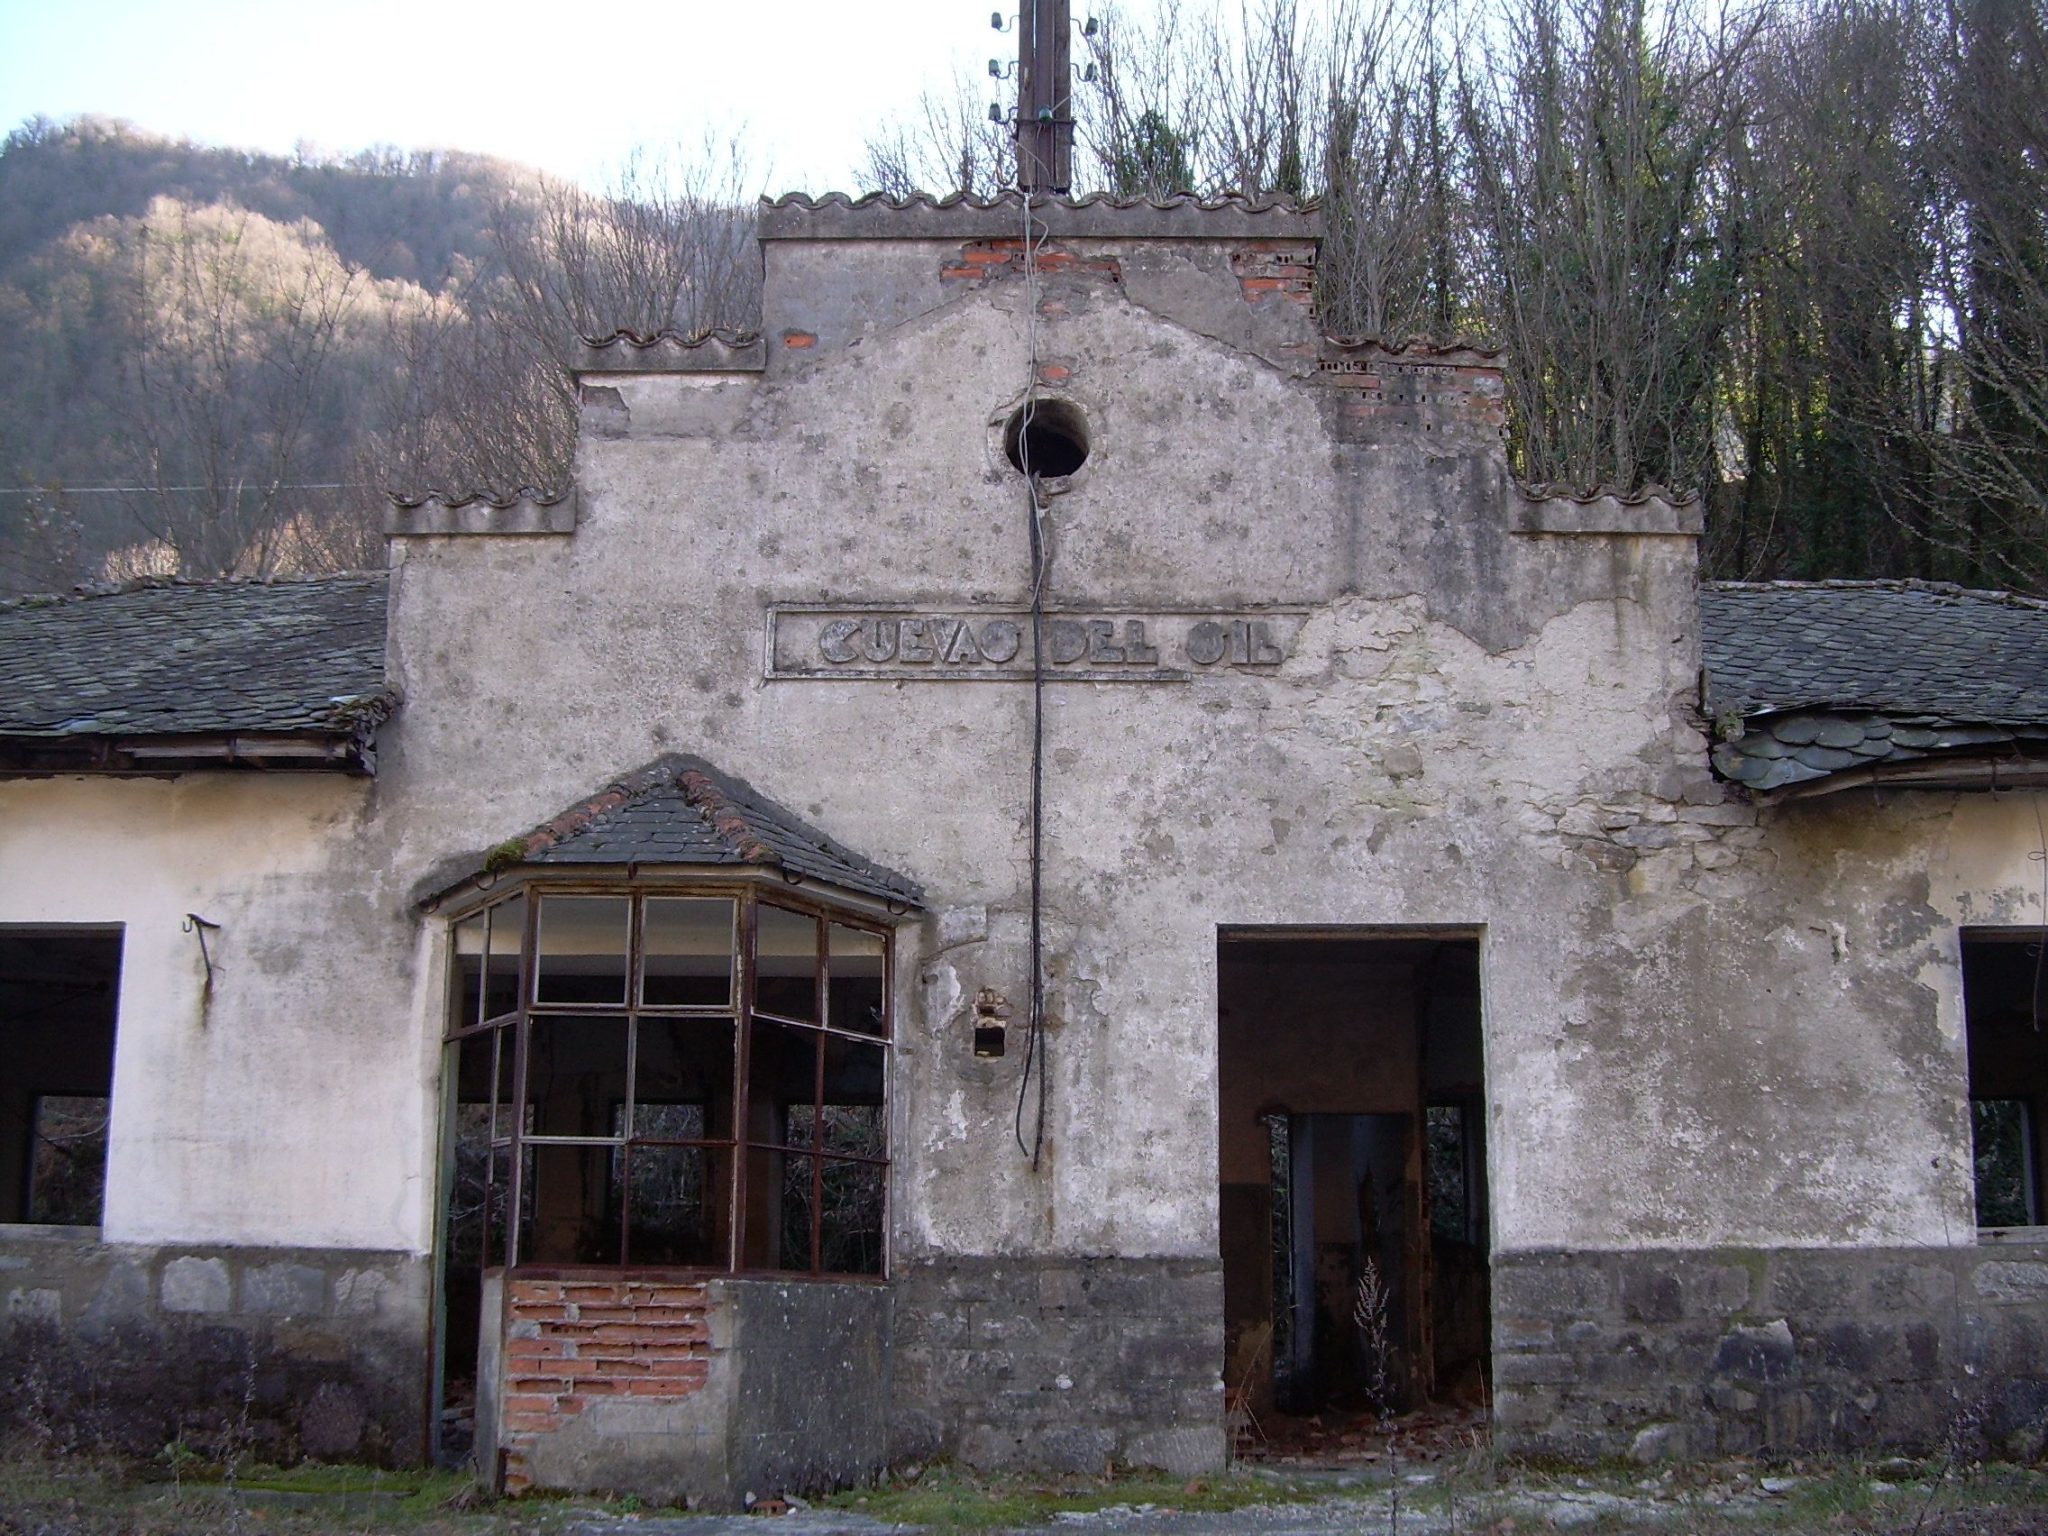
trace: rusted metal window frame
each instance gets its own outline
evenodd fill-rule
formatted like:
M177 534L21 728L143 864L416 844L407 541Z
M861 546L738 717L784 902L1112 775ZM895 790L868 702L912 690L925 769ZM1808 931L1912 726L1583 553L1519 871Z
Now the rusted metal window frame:
M499 885L475 902L448 914L449 956L443 1041L448 1112L456 1113L460 1102L453 1081L463 1040L493 1034L491 1115L482 1252L486 1270L501 1266L534 1274L575 1271L752 1274L858 1283L888 1279L890 1189L889 1120L894 1071L894 928L886 918L858 907L761 881L639 875L615 880L586 874L528 878ZM722 1266L635 1265L631 1258L630 1224L623 1209L617 1262L538 1262L519 1256L526 1241L527 1148L538 1146L614 1147L622 1157L622 1199L630 1200L633 1145L695 1146L725 1155L726 1263ZM682 1140L633 1137L631 1112L641 1017L729 1021L733 1032L734 1077L730 1136ZM527 1080L533 1020L560 1017L619 1017L627 1021L626 1118L617 1137L537 1136L526 1129ZM625 899L629 906L624 1003L618 1004L538 1002L538 938L544 897L581 895ZM733 902L732 987L726 1005L643 1003L646 901L650 897L725 899ZM815 1035L812 1104L820 1146L802 1148L752 1139L746 1122L751 1084L751 1041L755 1018ZM745 1265L749 1152L758 1149L812 1160L810 1266L804 1269ZM882 1051L881 1155L823 1152L822 1117L826 1042L833 1037ZM865 1165L880 1169L881 1272L872 1275L832 1272L822 1269L823 1181L828 1161ZM764 905L810 917L816 929L815 1021L756 1010L758 911ZM830 1024L831 932L834 924L874 936L881 942L881 1032L874 1035ZM494 913L523 901L515 1007L509 1012L488 1013ZM459 1019L464 980L455 937L464 924L484 921L475 1017ZM499 1139L502 1052L509 1043L514 1055L506 1138ZM503 1218L494 1232L491 1193L501 1149L507 1154Z

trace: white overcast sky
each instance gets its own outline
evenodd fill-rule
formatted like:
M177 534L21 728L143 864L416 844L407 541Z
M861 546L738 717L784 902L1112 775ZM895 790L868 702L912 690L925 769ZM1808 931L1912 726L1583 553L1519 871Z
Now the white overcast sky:
M767 191L847 189L873 127L964 66L992 93L986 60L1014 53L1014 38L990 31L991 0L622 0L327 0L0 0L0 134L38 113L59 120L87 112L126 119L160 134L228 146L288 153L298 141L341 152L376 144L476 150L539 166L557 175L594 181L635 147L700 142L706 126L746 129L753 168Z

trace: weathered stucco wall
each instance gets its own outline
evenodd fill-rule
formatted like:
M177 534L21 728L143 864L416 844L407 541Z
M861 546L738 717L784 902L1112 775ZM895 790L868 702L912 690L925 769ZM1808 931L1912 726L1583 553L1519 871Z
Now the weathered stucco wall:
M591 375L597 425L582 447L583 524L568 538L403 541L397 633L409 707L388 762L410 826L406 865L492 842L616 771L673 745L705 751L864 851L923 880L936 909L904 956L896 1253L1214 1254L1216 930L1220 924L1445 924L1482 928L1495 1244L1515 1248L1944 1242L1968 1225L1953 988L1953 923L1928 884L1951 802L1799 806L1760 814L1708 778L1696 685L1692 542L1664 503L1527 501L1508 487L1473 360L1345 352L1346 376L1313 371L1306 317L1283 295L1248 304L1222 258L1083 239L1038 288L1038 346L1091 428L1089 464L1049 506L1053 603L1087 611L1302 609L1285 663L1156 685L1059 683L1046 691L1046 867L1053 1019L1050 1155L1037 1175L1009 1147L1017 1064L970 1057L963 1014L978 987L1024 995L1029 688L1013 683L763 681L762 634L768 604L888 602L908 611L1015 607L1027 573L1024 492L990 431L1017 402L1031 313L1021 277L943 283L959 241L773 244L766 372ZM842 286L930 270L894 326L852 326Z
M429 1249L438 1051L420 1023L414 929L400 883L376 850L372 784L339 776L209 773L168 780L64 778L0 782L0 925L120 925L123 939L104 1230L108 1242L323 1247L420 1253ZM221 926L206 936L216 969L210 994L197 936L183 927L192 912Z
M1197 1464L1221 1454L1218 1226L1218 927L1435 925L1480 935L1492 1235L1497 1257L1966 1245L1972 1235L1956 925L2043 921L2032 801L1866 793L1760 811L1710 779L1697 701L1694 512L1656 499L1527 500L1508 483L1499 449L1500 381L1480 354L1323 343L1302 301L1301 250L1255 226L1132 212L1121 235L1096 211L1055 229L1035 286L979 212L880 231L888 210L792 210L769 218L766 344L613 348L586 377L574 531L396 539L390 661L406 705L380 736L380 779L0 784L0 862L40 874L0 889L0 921L126 924L109 1239L424 1249L431 1221L442 936L411 907L456 856L480 853L665 750L696 751L930 893L899 951L891 1206L895 1278L918 1323L901 1334L896 1443L1002 1462L1049 1433L1074 1452ZM1038 378L1086 420L1089 462L1048 501L1049 604L1064 616L1147 616L1155 641L1205 616L1268 623L1285 659L1191 667L1184 681L1050 681L1044 717L1049 1134L1037 1169L1014 1143L1022 1031L998 1062L971 1055L970 1001L986 986L1021 1010L1028 991L1031 687L1022 681L926 681L903 659L883 679L792 678L768 635L774 604L1014 616L1029 589L1027 494L1002 452L1002 425L1023 395L1034 336ZM1146 1402L1070 1365L1109 1339L1172 1328ZM188 910L218 921L221 976L205 1015Z

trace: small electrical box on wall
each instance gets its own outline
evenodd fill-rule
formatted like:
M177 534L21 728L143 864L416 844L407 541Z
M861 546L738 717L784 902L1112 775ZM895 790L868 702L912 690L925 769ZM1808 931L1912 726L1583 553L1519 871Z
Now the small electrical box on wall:
M973 1051L977 1058L999 1058L1005 1054L1007 1021L1012 1013L1009 1003L994 989L984 987L978 991L974 1004Z

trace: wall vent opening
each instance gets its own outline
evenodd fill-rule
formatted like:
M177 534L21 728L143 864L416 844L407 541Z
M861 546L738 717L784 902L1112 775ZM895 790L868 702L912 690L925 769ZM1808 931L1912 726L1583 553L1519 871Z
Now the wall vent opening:
M1052 478L1071 475L1080 469L1089 457L1089 438L1085 418L1077 405L1059 398L1035 398L1013 412L1004 430L1004 451L1009 462L1021 472Z

